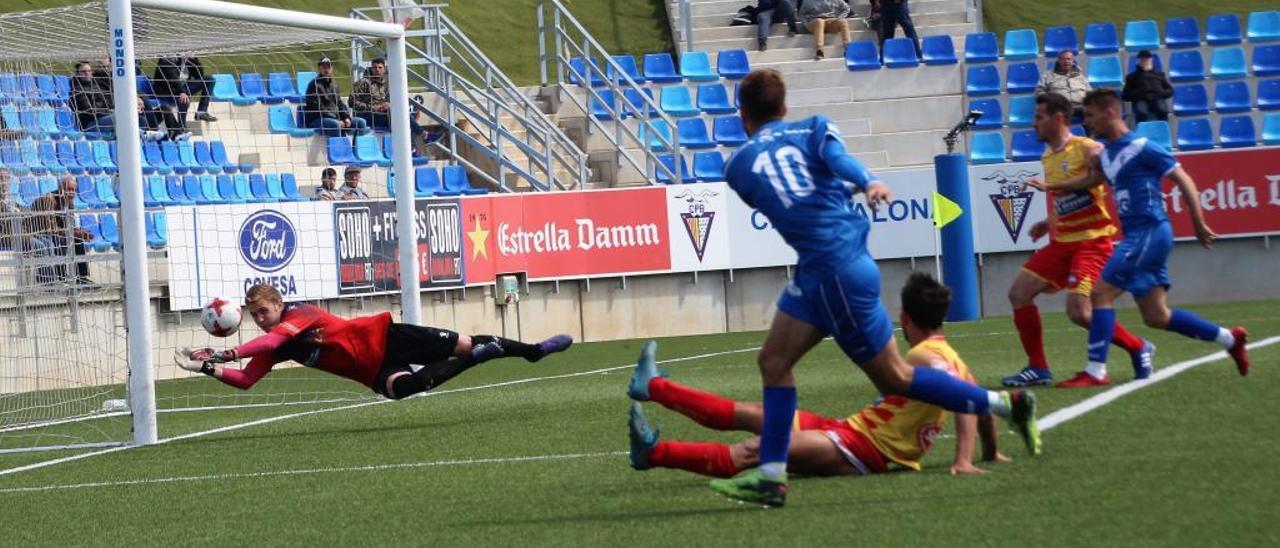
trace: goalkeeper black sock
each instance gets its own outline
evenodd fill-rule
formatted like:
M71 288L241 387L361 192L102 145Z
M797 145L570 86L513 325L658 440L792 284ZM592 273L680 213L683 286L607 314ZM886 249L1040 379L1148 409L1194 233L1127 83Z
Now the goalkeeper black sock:
M471 337L472 339L473 347L492 342L498 342L507 356L518 356L530 361L534 361L543 357L544 352L538 345L526 343L520 341L489 335L475 335Z
M442 384L479 363L476 359L469 355L462 357L456 357L426 365L417 371L408 375L401 375L392 382L392 399L401 399L422 392L428 391Z

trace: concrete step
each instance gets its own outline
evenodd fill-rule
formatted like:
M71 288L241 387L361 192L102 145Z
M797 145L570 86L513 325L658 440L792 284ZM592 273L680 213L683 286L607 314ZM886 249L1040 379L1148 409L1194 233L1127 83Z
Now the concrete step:
M728 49L746 49L749 53L749 58L753 64L790 60L811 59L813 51L813 39L811 35L801 34L788 38L784 32L769 39L767 52L759 52L754 33L743 33L740 37L715 40L700 40L695 34L694 43L695 49L712 53ZM951 35L957 44L962 44L964 35L976 31L977 27L975 23L948 23L917 28L919 36L940 35ZM854 41L875 40L878 36L864 26L854 28L851 37ZM840 41L838 35L828 34L825 43L839 45ZM806 52L803 56L781 53L791 49L798 49ZM839 55L844 51L840 48Z
M789 107L787 119L801 119L809 116L822 115L834 120L868 120L868 135L902 132L909 132L949 128L961 119L964 103L959 95L919 98L801 105Z

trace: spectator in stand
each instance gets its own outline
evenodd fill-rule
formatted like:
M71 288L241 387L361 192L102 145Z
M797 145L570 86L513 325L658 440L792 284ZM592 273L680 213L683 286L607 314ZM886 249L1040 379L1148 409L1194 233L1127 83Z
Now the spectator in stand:
M344 184L339 191L343 200L369 199L367 193L360 187L362 171L359 167L353 166L347 166L344 171Z
M77 182L73 175L65 175L60 180L56 190L38 198L31 204L32 215L28 217L26 231L53 251L54 255L67 256L73 254L77 256L85 256L85 243L92 239L92 234L76 226L73 218L74 212L74 201L77 191ZM73 281L69 276L65 263L54 265L54 273L56 279L69 281L81 286L92 286L86 261L75 261L76 275Z
M785 21L788 27L788 37L792 37L799 33L799 29L794 6L790 0L758 0L756 16L757 22L757 38L760 51L766 51L768 37L776 17Z
M364 134L369 131L367 121L361 117L353 116L347 105L343 103L338 85L334 79L332 61L326 56L318 62L318 75L307 87L303 109L303 118L307 127L321 130L324 134L334 136Z
M76 64L71 90L71 108L76 113L81 131L115 132L113 84L109 59L104 58L98 61L96 70L88 61L81 61ZM143 139L156 140L164 137L163 133L157 132L153 113L149 112L142 97L136 99L139 115L139 130Z
M1071 104L1073 109L1072 123L1079 123L1083 118L1083 101L1085 94L1092 90L1086 77L1075 62L1075 52L1068 50L1059 51L1053 70L1042 72L1035 91L1037 97L1049 93L1056 93L1066 97Z
M25 227L27 219L30 215L22 211L9 193L11 174L9 169L0 167L0 248L15 251L21 249L28 256L37 260L51 256L51 248L47 242L28 233ZM54 269L48 264L36 266L36 283L51 283L54 279Z
M355 115L366 119L374 129L388 129L390 125L389 116L390 106L388 88L386 77L386 61L381 58L375 58L370 63L369 68L361 79L354 84L349 100L349 104Z
M851 40L851 34L847 21L850 11L849 7L845 0L806 0L800 7L800 17L808 29L813 35L815 47L815 60L825 59L824 42L826 32L838 32L841 36L842 45L847 46Z
M323 169L320 186L316 187L315 192L314 200L319 201L334 201L342 199L342 192L336 187L336 170L331 167Z
M172 135L186 133L187 114L193 97L199 93L200 97L195 118L200 121L213 122L218 120L209 113L211 83L204 76L202 64L198 57L187 55L160 58L153 73L153 90L160 101L166 126Z
M885 41L895 37L896 27L901 26L905 36L911 39L914 43L917 57L921 57L921 45L909 13L908 0L871 0L873 9L879 11L881 24L879 32L881 51Z
M1124 100L1130 102L1137 122L1156 120L1167 121L1169 113L1166 101L1173 96L1173 87L1165 73L1155 68L1151 51L1143 50L1138 53L1138 63L1134 71L1126 77L1122 95Z

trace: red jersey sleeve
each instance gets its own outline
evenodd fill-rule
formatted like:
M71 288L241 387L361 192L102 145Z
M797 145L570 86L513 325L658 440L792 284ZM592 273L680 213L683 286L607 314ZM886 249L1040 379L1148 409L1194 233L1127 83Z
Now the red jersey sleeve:
M255 356L244 369L223 368L219 380L226 384L243 390L251 387L269 372L278 361L272 354Z
M281 322L270 330L269 333L281 335L291 338L306 330L323 319L323 311L311 305L287 305L282 315Z

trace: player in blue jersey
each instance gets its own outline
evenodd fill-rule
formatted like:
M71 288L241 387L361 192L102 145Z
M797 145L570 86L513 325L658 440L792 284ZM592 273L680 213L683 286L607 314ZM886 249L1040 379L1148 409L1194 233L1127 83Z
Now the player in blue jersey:
M863 369L879 391L886 396L906 396L956 412L982 415L997 414L1011 419L1033 455L1039 452L1039 434L1035 424L1035 400L1030 392L991 392L958 379L939 369L911 367L898 353L889 316L880 302L880 272L865 248L869 222L852 204L854 193L863 192L870 207L889 202L889 189L846 152L838 129L823 116L785 123L785 86L777 70L755 70L743 80L739 94L740 114L751 139L729 159L726 168L727 183L747 204L763 213L798 255L798 270L779 298L773 322L757 361L763 378L764 417L761 434L760 467L733 479L712 481L712 488L730 497L777 507L785 503L787 454L797 397L791 370L800 358L829 334L842 350Z
M1240 375L1246 375L1249 367L1246 343L1247 331L1241 327L1225 329L1185 310L1169 308L1166 300L1169 283L1167 261L1173 247L1173 232L1163 203L1162 180L1167 177L1179 187L1199 242L1208 249L1217 235L1205 223L1195 183L1167 149L1129 130L1121 111L1121 99L1113 90L1102 88L1091 92L1084 98L1085 124L1104 141L1104 147L1093 160L1094 170L1074 179L1047 183L1038 179L1030 181L1029 185L1044 191L1068 191L1089 188L1108 180L1113 187L1117 211L1124 234L1123 240L1115 249L1090 293L1094 314L1089 328L1087 374L1099 386L1111 383L1106 371L1108 344L1112 337L1115 321L1114 301L1124 292L1132 293L1146 324L1152 328L1168 330L1196 339L1216 342L1225 348L1234 361Z

